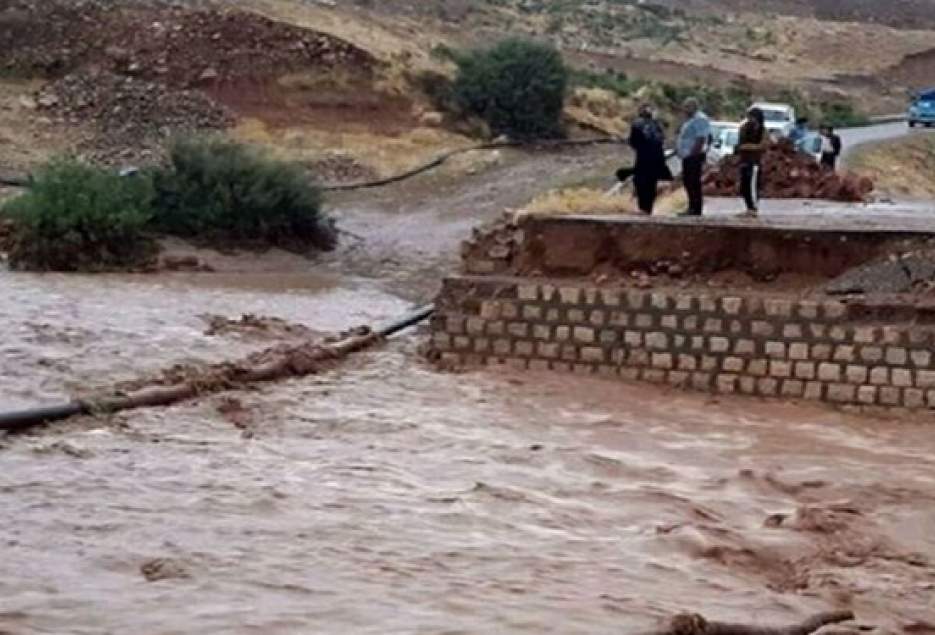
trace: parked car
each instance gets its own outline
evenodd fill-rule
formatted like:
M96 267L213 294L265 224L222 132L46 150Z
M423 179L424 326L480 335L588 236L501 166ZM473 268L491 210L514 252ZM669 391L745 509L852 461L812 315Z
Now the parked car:
M907 117L910 128L919 125L931 126L935 124L935 88L918 93L909 108Z
M788 104L763 102L756 102L752 107L758 108L763 111L767 130L772 136L781 138L789 136L795 126L796 116L796 112L794 107Z
M717 163L726 157L734 154L739 140L739 133L740 123L718 121L712 123L712 143L708 153L708 158L710 162Z

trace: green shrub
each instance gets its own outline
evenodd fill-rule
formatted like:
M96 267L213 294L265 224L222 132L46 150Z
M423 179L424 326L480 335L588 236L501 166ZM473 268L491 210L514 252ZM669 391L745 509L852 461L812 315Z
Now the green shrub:
M821 113L819 121L823 124L835 127L854 127L868 125L870 121L869 117L864 113L859 111L852 103L846 102L823 102L819 107Z
M455 55L458 72L453 88L454 99L465 113L476 115L485 120L494 134L505 134L513 138L525 140L560 136L561 132L561 119L568 82L568 72L560 53L550 46L519 39L508 39L487 50L476 50Z
M122 177L110 171L81 164L70 159L56 159L37 172L30 190L3 205L3 213L15 223L9 256L12 268L45 271L90 271L123 270L144 265L152 260L156 252L155 242L145 231L152 214L153 188L149 178L144 175Z
M320 249L333 249L336 242L336 233L329 219L322 214L322 192L299 165L276 160L235 142L214 138L178 140L170 145L168 166L155 171L156 213L153 226L164 233L216 242L304 249L313 246Z

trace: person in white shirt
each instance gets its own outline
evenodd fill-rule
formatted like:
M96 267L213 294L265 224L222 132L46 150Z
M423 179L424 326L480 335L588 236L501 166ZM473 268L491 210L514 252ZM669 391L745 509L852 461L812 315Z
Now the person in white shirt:
M701 216L703 212L703 195L702 180L708 147L711 137L711 127L709 118L701 111L698 100L694 98L688 98L683 105L684 114L686 118L679 131L676 148L678 155L682 161L682 175L684 187L688 196L688 210L681 215L685 216Z

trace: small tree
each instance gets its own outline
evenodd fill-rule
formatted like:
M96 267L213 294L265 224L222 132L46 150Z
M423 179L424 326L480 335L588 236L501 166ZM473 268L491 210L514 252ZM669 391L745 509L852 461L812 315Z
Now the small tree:
M157 250L155 242L145 230L152 215L153 188L150 180L144 175L123 177L104 169L82 164L70 159L56 159L38 171L29 190L3 206L3 213L14 222L14 231L9 255L11 266L18 269L46 271L94 271L123 270L144 265L153 259Z
M332 249L335 243L335 232L329 220L322 212L322 192L299 165L273 159L246 146L219 138L177 140L170 146L168 166L156 171L154 179L157 197L154 227L165 233L204 240L287 247L302 249L310 245L322 249Z
M549 45L518 39L508 39L487 50L477 50L454 55L459 72L454 84L454 97L461 108L485 120L494 134L505 134L518 139L529 139L555 137L561 134L561 119L568 82L568 72L560 53Z

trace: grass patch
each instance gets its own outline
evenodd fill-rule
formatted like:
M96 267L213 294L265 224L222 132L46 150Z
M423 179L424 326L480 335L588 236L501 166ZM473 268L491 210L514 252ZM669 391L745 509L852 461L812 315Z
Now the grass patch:
M871 145L857 149L848 160L848 167L859 174L873 178L877 191L893 196L922 199L935 198L935 134L920 134L901 139Z
M527 216L586 215L628 215L637 213L635 202L631 196L625 195L607 194L601 191L584 187L572 187L563 189L549 191L536 197L532 201L517 212L518 217Z
M568 187L547 192L536 197L528 204L514 213L517 219L529 216L596 215L600 216L613 215L637 215L641 213L631 192L625 191L619 194L611 194L589 187ZM668 185L660 185L659 196L653 215L670 216L684 209L687 201L682 188Z

